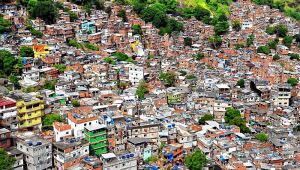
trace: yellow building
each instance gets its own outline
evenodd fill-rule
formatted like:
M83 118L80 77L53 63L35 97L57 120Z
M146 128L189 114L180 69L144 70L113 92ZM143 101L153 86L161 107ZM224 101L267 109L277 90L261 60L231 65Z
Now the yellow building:
M18 116L17 117L19 121L18 127L21 128L25 128L37 126L41 126L42 121L42 117L44 114L44 101L34 97L28 97L17 101L17 112Z
M34 56L36 58L42 58L46 57L49 53L49 49L48 45L45 45L37 44L33 46Z

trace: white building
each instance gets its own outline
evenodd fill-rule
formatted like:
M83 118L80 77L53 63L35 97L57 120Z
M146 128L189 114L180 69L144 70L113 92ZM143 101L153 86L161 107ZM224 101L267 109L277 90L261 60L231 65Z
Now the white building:
M247 20L243 22L241 28L243 30L248 29L253 27L253 22L249 20Z
M99 124L97 116L93 114L89 114L86 116L79 114L79 112L77 113L73 112L75 113L69 113L68 116L67 121L70 126L71 126L73 133L74 137L77 138L83 138L84 136L84 128L87 127L91 127L97 124Z
M105 153L107 154L102 154L100 158L103 163L103 170L126 170L137 170L137 159L134 153L128 153L116 156L114 153Z
M276 106L281 106L285 107L289 106L289 100L291 97L291 88L288 86L280 86L277 91L272 94L271 96L273 96L273 104Z
M65 137L68 137L72 135L72 130L70 125L58 122L54 122L53 125L53 127L55 139L56 142L63 141Z
M144 68L139 66L133 65L135 64L130 64L129 67L129 80L132 84L133 85L137 85L140 81L144 79Z
M48 169L52 168L52 144L49 142L45 140L34 135L33 133L27 132L28 133L23 133L22 136L18 136L17 141L17 149L21 151L25 155L24 159L27 169L34 170Z
M1 97L0 95L0 121L2 122L1 126L9 126L11 130L12 129L17 129L17 117L16 119L17 114L16 101L10 98L6 97Z

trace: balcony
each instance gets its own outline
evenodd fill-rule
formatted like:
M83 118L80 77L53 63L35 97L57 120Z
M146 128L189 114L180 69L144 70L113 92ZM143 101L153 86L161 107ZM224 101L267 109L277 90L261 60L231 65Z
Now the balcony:
M42 113L40 112L36 114L31 114L29 117L28 114L25 114L21 116L17 116L17 118L20 122L21 121L32 119L39 117L42 117Z
M39 120L31 120L30 124L29 121L25 120L25 121L19 123L19 127L22 128L31 127L36 125L41 124L41 119L37 119Z
M101 136L106 134L106 131L96 132L96 133L85 131L85 135L90 138L92 137L96 137Z
M91 144L102 142L107 140L107 137L105 136L99 136L94 138L90 138L90 140L89 140Z
M92 144L90 145L92 150L95 150L100 148L107 147L107 143L105 142L106 143L102 143Z

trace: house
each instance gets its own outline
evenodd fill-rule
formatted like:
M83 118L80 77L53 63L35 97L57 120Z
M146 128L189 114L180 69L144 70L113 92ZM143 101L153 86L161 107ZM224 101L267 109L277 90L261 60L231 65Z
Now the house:
M17 149L21 151L24 155L24 159L25 169L36 170L44 169L48 169L52 167L52 144L49 142L39 137L38 137L32 133L28 132L18 136L17 141Z
M56 142L63 141L65 138L73 136L72 135L72 130L70 125L69 124L65 124L60 122L54 122L53 125L53 127L55 139Z
M23 170L24 168L24 158L23 160L24 154L22 152L14 147L12 147L6 150L8 155L14 158L15 158L16 161L15 162L13 166L12 166L14 170Z
M44 116L44 101L32 95L26 94L18 94L17 99L17 104L16 102L17 108L17 117L19 121L18 126L20 128L28 128L37 127L41 128L42 122L42 116Z
M84 128L86 127L90 127L97 126L98 123L99 125L98 118L96 115L97 114L92 113L91 108L92 107L86 107L82 106L82 107L75 108L67 113L67 121L70 126L71 124L72 131L75 138L83 138L84 136Z
M131 170L137 170L138 168L137 159L134 153L124 153L116 155L113 153L107 153L105 154L101 154L100 160L102 161L103 165L103 170L108 170L112 169L117 170L124 170L122 169Z
M85 137L89 142L90 146L90 153L96 155L100 155L108 152L108 148L107 133L107 129L105 125L95 124L96 125L85 127L84 131Z
M138 85L139 82L144 79L144 68L140 66L138 66L134 64L130 64L128 68L129 70L129 80L133 86Z
M17 122L18 124L17 117L17 112L16 101L10 98L6 97L3 97L0 93L0 125L3 127L7 127L8 129L15 130L17 129Z
M0 148L2 148L6 149L12 146L12 142L11 133L8 129L2 128L0 130L0 142L1 140L0 144Z
M53 151L54 167L58 169L67 170L72 169L79 168L84 158L89 155L89 145L87 140L83 139L78 139L70 138L60 142L54 142L53 145Z
M35 44L34 46L33 44L34 58L42 58L46 57L49 53L49 49L48 45L42 44Z

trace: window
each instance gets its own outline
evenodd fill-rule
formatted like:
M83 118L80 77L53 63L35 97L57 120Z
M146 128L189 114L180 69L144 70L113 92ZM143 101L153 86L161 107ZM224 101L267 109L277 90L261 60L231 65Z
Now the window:
M86 126L86 123L84 123L84 126Z
M69 134L68 130L66 133L67 134Z

